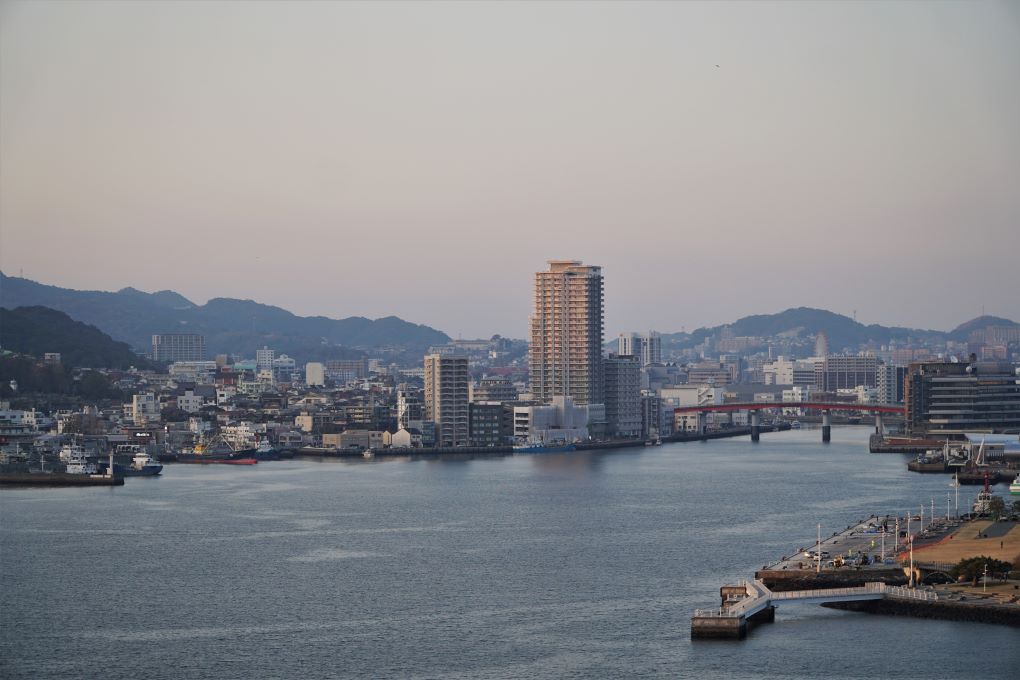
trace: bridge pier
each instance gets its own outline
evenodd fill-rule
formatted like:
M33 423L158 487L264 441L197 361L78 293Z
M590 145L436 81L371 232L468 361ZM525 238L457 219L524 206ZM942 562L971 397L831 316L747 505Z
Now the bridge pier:
M760 442L760 412L756 410L752 410L750 414L751 420L751 425L750 434L752 442Z
M881 412L875 412L875 425L876 433L880 436L884 436L884 428L883 417Z
M831 441L831 412L828 410L822 410L822 443L828 443Z
M748 621L755 624L762 623L771 623L775 621L775 605L769 605L760 611L746 618Z

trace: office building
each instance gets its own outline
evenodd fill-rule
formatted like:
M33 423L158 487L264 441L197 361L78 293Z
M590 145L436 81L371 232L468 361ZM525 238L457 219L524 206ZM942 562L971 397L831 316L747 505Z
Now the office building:
M425 419L435 423L436 444L441 447L464 446L469 444L469 374L467 357L432 354L425 357L425 381L424 395Z
M163 362L192 361L203 361L205 357L205 341L204 336L197 334L154 334L152 338L152 357L154 361Z
M1004 362L979 362L965 363L921 362L909 365L905 382L906 429L913 435L936 437L966 433L996 433L1020 431L1020 378L1015 365Z
M529 372L531 394L540 402L547 403L557 396L568 396L579 406L603 403L603 375L602 352L603 330L603 280L601 267L584 265L578 260L551 260L547 271L535 273L533 313L530 318Z
M830 355L820 362L816 363L815 370L815 388L821 391L834 393L841 389L850 389L860 386L875 387L877 382L878 358L872 355Z

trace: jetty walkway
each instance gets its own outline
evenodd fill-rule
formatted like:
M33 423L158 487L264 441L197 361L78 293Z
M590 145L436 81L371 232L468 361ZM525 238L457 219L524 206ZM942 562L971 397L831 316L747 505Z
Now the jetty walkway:
M749 625L774 621L775 603L792 601L821 604L888 599L931 602L937 600L938 596L934 591L909 588L891 585L881 582L870 582L858 587L831 588L773 592L759 579L723 586L720 590L722 601L720 608L696 610L692 617L691 638L722 638L741 639L746 637Z

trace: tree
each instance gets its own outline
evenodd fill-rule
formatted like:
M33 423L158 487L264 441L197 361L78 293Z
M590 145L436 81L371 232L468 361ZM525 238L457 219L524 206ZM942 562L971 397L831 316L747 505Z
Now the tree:
M990 500L988 506L990 514L997 519L1005 514L1005 502L1000 496L993 496Z
M986 565L988 575L1003 578L1011 571L1012 567L1011 563L984 556L979 556L962 560L950 570L950 575L957 580L961 577L967 580L971 580L973 585L978 585L978 579L985 573Z

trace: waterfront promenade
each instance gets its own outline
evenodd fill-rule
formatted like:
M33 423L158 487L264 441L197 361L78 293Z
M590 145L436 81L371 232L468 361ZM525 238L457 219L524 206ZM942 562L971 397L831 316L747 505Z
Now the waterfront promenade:
M754 579L720 587L721 605L715 609L696 609L691 619L691 638L720 638L743 639L755 624L774 621L777 603L812 603L834 608L928 618L995 623L1020 627L1020 582L994 583L992 596L987 594L987 582L978 589L969 584L924 585L927 578L938 584L949 579L952 566L964 558L985 556L1017 564L1020 560L1020 523L1015 521L961 520L948 517L924 518L919 514L900 518L871 516L780 558L755 573Z

